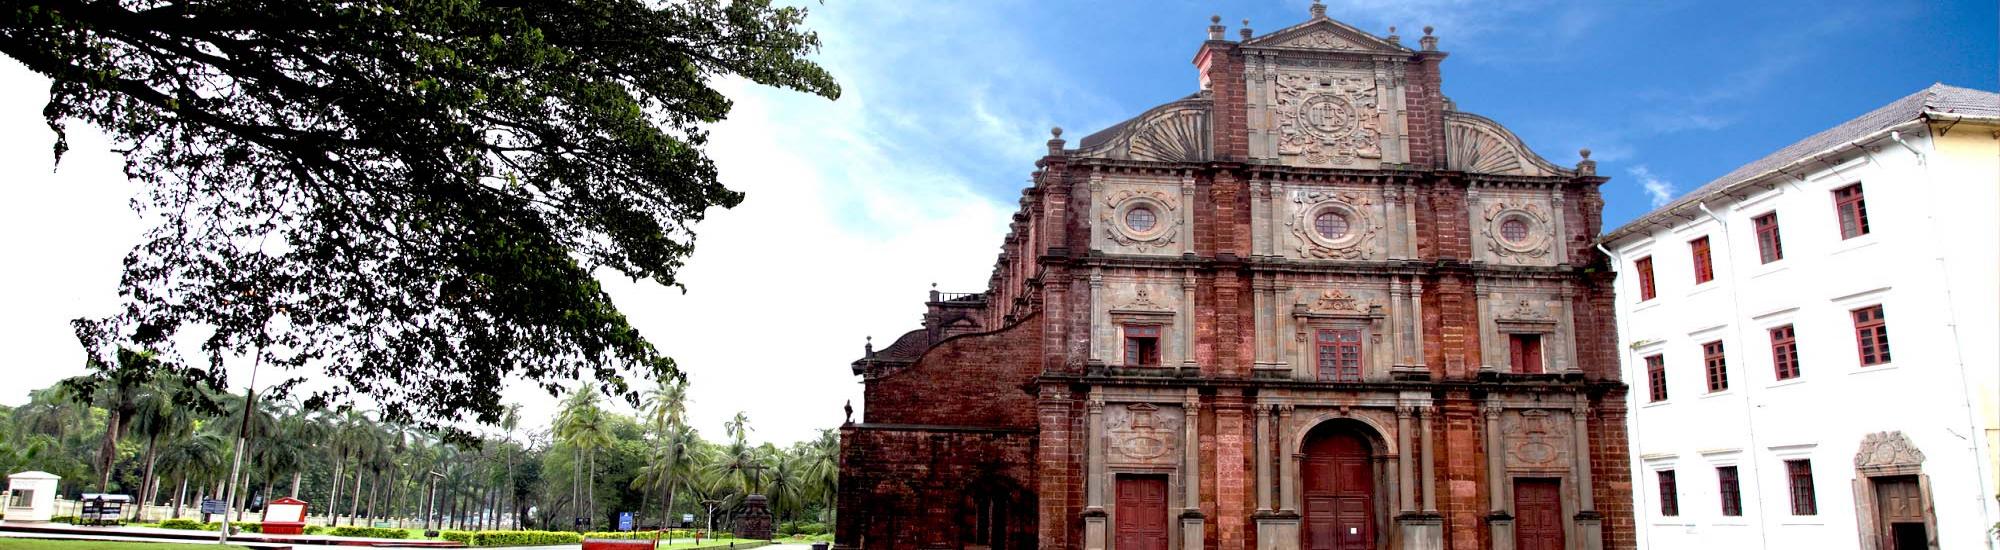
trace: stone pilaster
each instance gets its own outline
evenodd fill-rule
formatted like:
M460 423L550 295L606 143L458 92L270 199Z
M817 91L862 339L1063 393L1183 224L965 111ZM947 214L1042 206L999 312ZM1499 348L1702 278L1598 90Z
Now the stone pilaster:
M1085 526L1085 550L1103 550L1107 547L1108 519L1104 505L1104 497L1106 477L1103 443L1104 434L1103 411L1104 404L1100 388L1093 388L1087 403L1088 417L1088 432L1086 440L1087 471L1085 477L1087 504L1084 514Z
M1196 293L1198 281L1192 270L1183 275L1181 286L1182 290L1182 300L1176 316L1180 329L1182 348L1182 357L1181 368L1184 374L1196 374L1198 367L1196 360L1197 339L1195 333ZM1191 237L1186 241L1193 241ZM1184 211L1192 208L1183 208Z
M1260 476L1260 511L1255 514L1258 550L1298 550L1300 517L1297 511L1297 456L1292 447L1294 428L1292 424L1293 404L1278 404L1275 438L1277 442L1279 470L1277 482L1279 497L1276 510L1269 510L1269 481ZM1268 417L1269 411L1260 406L1260 420ZM1262 457L1259 463L1267 472L1269 461ZM1268 449L1269 441L1260 437L1260 443Z
M1488 518L1493 550L1514 550L1514 524L1509 497L1510 484L1505 468L1506 445L1502 438L1500 424L1503 410L1499 404L1490 402L1483 409L1485 425L1485 440L1489 501L1489 511Z
M1183 405L1184 419L1182 478L1184 508L1180 516L1182 547L1186 550L1201 550L1203 546L1203 515L1200 509L1200 497L1201 473L1199 453L1199 416L1201 405L1196 388L1187 388Z
M1587 419L1590 413L1589 406L1580 404L1572 410L1573 429L1572 433L1575 476L1580 510L1575 519L1575 531L1580 543L1575 547L1581 550L1601 550L1603 546L1601 527L1602 515L1596 511L1594 500L1594 485L1592 477L1587 426Z

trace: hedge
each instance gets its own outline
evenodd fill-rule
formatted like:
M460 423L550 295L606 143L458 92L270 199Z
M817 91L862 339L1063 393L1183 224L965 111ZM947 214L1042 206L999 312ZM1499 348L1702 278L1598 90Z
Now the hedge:
M327 534L334 536L345 537L400 539L407 538L408 532L402 529L382 528L359 526L341 526L332 528Z
M582 535L572 532L530 531L512 531L491 530L474 533L471 540L471 545L480 547L503 546L538 546L576 544L581 543Z
M199 530L205 528L203 523L192 519L182 518L174 518L161 521L158 525L159 528L167 529L190 530Z
M454 530L444 530L440 532L440 538L450 541L458 542L470 546L476 533L472 531Z
M631 531L627 532L586 532L583 537L589 539L635 540L652 540L656 535L657 531ZM701 539L723 539L736 538L732 533L719 531L711 533L686 529L676 529L657 536L663 539L669 538L678 539L691 539L696 538L697 533L701 533Z
M172 518L160 522L157 527L165 529L215 531L219 529L219 522L200 522L192 519L182 518ZM232 522L236 532L261 533L261 524L254 522Z

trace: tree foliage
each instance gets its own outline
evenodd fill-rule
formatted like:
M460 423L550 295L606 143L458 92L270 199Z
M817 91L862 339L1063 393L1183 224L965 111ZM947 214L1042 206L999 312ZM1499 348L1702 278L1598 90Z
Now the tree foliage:
M629 324L592 276L601 269L669 286L695 244L694 226L710 208L738 205L743 195L724 186L705 152L705 125L724 119L732 103L710 84L728 76L834 98L840 91L828 73L803 57L818 48L818 37L803 27L804 11L757 0L47 0L12 4L0 31L0 51L54 80L45 118L57 134L57 156L66 149L65 123L80 122L103 128L125 158L125 173L146 185L134 204L154 225L127 258L121 289L127 306L112 318L77 321L78 336L106 365L119 342L150 349L194 325L215 328L203 346L212 363L174 369L180 375L218 388L221 356L254 353L282 368L322 370L345 383L307 399L310 409L368 394L385 421L498 420L504 409L492 389L511 377L527 377L552 392L586 374L635 405L626 377L671 378L676 367Z

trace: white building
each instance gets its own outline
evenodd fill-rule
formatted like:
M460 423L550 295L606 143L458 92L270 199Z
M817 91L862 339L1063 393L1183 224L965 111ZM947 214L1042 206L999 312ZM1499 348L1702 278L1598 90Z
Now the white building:
M1995 549L1991 528L2000 520L1995 449L2000 439L2000 227L2000 94L1935 85L1750 163L1601 238L1614 260L1625 380L1631 385L1630 441L1640 548L1899 549Z

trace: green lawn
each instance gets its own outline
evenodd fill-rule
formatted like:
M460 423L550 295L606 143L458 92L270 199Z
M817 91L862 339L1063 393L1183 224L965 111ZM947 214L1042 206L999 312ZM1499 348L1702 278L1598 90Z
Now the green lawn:
M766 541L760 541L748 539L709 539L703 538L698 546L703 547L714 547L718 546L727 547L730 542L736 542L740 548L752 542L762 543ZM675 545L667 545L663 539L660 549L692 548L697 547L692 538L679 538L674 540Z
M74 540L60 540L13 538L0 538L0 550L186 550L192 545L185 543L122 542ZM218 546L211 543L202 546L209 548L223 548L240 549L244 547L234 545Z

